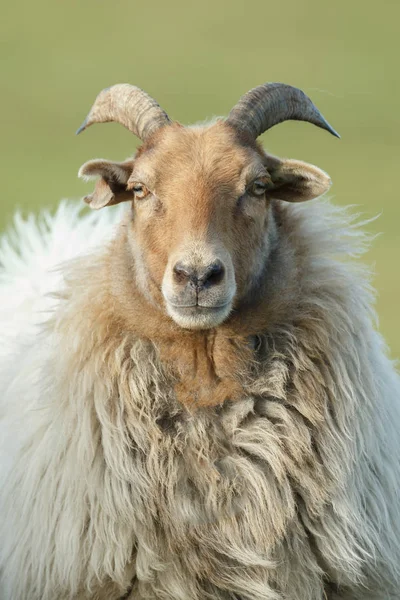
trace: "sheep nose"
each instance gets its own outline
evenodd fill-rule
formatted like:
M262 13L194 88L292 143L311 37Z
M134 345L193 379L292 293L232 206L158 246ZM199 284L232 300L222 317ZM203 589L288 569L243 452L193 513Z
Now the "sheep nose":
M206 267L196 268L181 262L176 263L173 270L176 283L185 284L190 284L198 290L215 285L221 282L224 276L225 270L223 263L219 260L216 260Z

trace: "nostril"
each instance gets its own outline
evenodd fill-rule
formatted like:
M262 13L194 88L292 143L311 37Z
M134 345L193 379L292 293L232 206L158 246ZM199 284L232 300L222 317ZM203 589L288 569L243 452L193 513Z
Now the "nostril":
M200 280L203 284L209 286L216 285L221 282L224 276L225 272L223 263L219 259L209 266L203 275Z
M215 285L221 282L225 273L225 269L223 263L219 260L217 260L205 268L199 270L196 268L178 261L173 268L173 274L175 283L184 285L189 284L198 290Z
M192 277L193 273L192 269L189 267L180 262L177 262L173 268L174 277L176 282L178 283L182 283L186 282Z

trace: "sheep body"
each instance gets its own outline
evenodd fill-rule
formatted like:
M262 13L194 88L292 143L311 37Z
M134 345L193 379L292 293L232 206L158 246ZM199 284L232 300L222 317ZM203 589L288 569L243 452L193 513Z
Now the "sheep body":
M1 410L0 587L4 600L116 600L128 594L135 599L202 600L206 598L253 600L321 600L325 596L350 600L387 600L397 598L400 579L400 510L397 490L400 472L399 379L372 324L371 294L366 273L352 264L338 261L338 254L359 252L366 240L345 211L323 202L285 206L282 214L289 233L284 251L297 253L302 285L286 306L290 318L252 340L257 360L250 371L243 372L245 394L238 401L191 412L176 401L171 373L162 362L156 342L110 326L113 308L103 293L108 284L102 266L108 249L100 249L63 266L63 279L46 279L38 294L27 295L27 302L41 302L44 290L57 292L44 323L29 322L29 335L5 333L2 346L11 359L0 362ZM72 233L83 238L74 246L86 254L88 233L73 207L66 205ZM3 266L2 291L12 298L17 293L19 280ZM107 232L109 217L101 215L89 222L94 231ZM25 266L27 273L39 256L32 252ZM32 223L18 229L24 240ZM2 310L2 329L7 327L8 313ZM57 219L47 222L50 233Z

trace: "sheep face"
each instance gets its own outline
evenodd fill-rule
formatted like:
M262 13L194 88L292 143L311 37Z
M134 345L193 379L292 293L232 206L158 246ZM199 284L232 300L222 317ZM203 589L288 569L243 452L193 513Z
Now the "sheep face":
M267 253L268 241L269 203L264 192L268 176L262 155L255 146L241 145L234 131L220 121L211 126L203 128L185 128L177 126L165 128L152 145L143 148L136 160L128 184L134 195L130 242L141 286L146 294L157 300L157 290L161 290L163 304L167 313L182 327L193 329L214 327L226 319L234 306L246 295L261 275Z
M93 193L84 199L94 209L128 200L133 202L132 218L128 226L127 242L129 251L125 266L134 271L139 289L148 300L166 312L181 327L191 329L208 329L218 326L251 294L266 271L271 246L278 242L270 200L303 201L322 194L330 185L330 178L317 168L298 161L277 159L264 153L255 140L261 133L286 120L300 120L309 122L339 137L304 92L287 84L266 83L251 90L241 98L225 120L221 119L207 126L185 128L171 120L154 99L138 87L127 84L117 84L101 91L77 134L94 123L119 122L145 142L134 159L121 164L100 160L87 162L79 171L82 177L101 176Z
M138 287L148 300L165 312L181 327L191 329L209 329L217 326L227 319L230 313L250 297L266 271L270 250L276 240L276 230L271 208L271 198L293 201L308 199L322 193L329 185L329 177L319 169L298 161L281 160L264 153L255 142L240 134L222 119L208 126L185 128L177 124L163 127L142 146L134 160L123 163L110 163L106 161L92 161L81 168L82 176L102 175L94 193L85 199L94 209L125 200L132 200L132 210L128 228L129 261L133 266Z

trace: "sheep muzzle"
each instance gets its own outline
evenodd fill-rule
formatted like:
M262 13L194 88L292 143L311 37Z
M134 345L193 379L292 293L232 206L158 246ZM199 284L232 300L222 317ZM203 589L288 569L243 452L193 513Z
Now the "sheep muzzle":
M206 244L202 245L195 242L181 254L177 261L175 255L171 257L164 275L162 286L162 292L168 314L182 327L190 329L205 329L217 326L229 316L236 291L234 269L230 255L221 248L219 252L216 252Z

